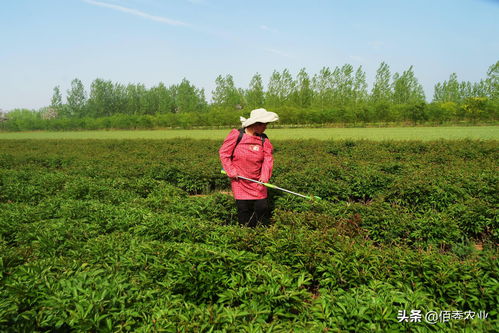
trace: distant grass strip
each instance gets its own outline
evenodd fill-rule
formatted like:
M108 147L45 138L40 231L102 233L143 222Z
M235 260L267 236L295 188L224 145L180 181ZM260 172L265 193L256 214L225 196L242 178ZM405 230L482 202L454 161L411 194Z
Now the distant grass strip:
M442 139L447 139L451 140L460 139L499 140L499 126L468 126L464 127L403 127L381 128L293 128L275 129L269 128L266 133L274 140L289 140L316 139L320 140L349 139L355 140L364 139L381 141L386 140L419 140L426 141ZM200 130L127 130L52 132L39 131L31 132L6 132L0 133L0 139L85 139L165 139L182 138L222 140L227 134L230 129Z

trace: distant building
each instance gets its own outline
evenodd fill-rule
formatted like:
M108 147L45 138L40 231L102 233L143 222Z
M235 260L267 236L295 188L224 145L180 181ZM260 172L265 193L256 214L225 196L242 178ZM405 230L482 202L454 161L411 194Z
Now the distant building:
M57 118L58 114L57 110L53 108L47 107L49 108L44 109L41 113L41 118L47 120Z
M8 119L6 115L2 109L0 109L0 122L4 122L8 120L6 119Z

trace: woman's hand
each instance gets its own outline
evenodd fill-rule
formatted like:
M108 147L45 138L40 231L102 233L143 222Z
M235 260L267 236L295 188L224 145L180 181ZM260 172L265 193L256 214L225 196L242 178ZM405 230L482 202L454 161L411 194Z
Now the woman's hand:
M233 173L223 170L223 174L224 172L230 179L231 180L236 180L238 177L239 176L235 173Z

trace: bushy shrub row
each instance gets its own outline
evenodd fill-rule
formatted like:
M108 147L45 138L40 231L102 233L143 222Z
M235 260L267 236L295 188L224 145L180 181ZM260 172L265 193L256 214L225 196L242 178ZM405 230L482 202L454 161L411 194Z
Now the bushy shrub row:
M497 105L489 102L482 107L472 112L454 103L447 103L384 105L364 105L325 109L311 108L284 107L279 110L280 124L285 126L297 124L301 125L320 126L335 124L350 126L368 125L373 123L414 124L431 124L435 125L459 123L495 123L499 118ZM134 115L126 114L117 114L109 116L96 117L63 117L48 119L43 117L39 112L23 110L9 114L6 121L0 123L0 131L22 131L39 130L62 131L110 129L141 129L211 127L228 127L239 123L239 116L248 117L250 110L219 110L215 109L205 112L166 113Z

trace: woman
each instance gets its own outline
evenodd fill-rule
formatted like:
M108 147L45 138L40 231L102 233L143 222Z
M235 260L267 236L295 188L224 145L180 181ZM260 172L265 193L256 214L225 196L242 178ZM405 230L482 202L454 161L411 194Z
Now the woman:
M264 133L267 124L278 120L278 115L262 108L251 111L250 118L246 119L241 116L242 130L233 129L225 139L219 151L220 160L224 169L231 180L231 185L237 207L239 224L255 227L257 222L266 223L268 216L268 211L267 188L262 185L239 178L238 176L259 180L261 182L268 182L272 174L273 162L272 150L273 148L270 142Z

